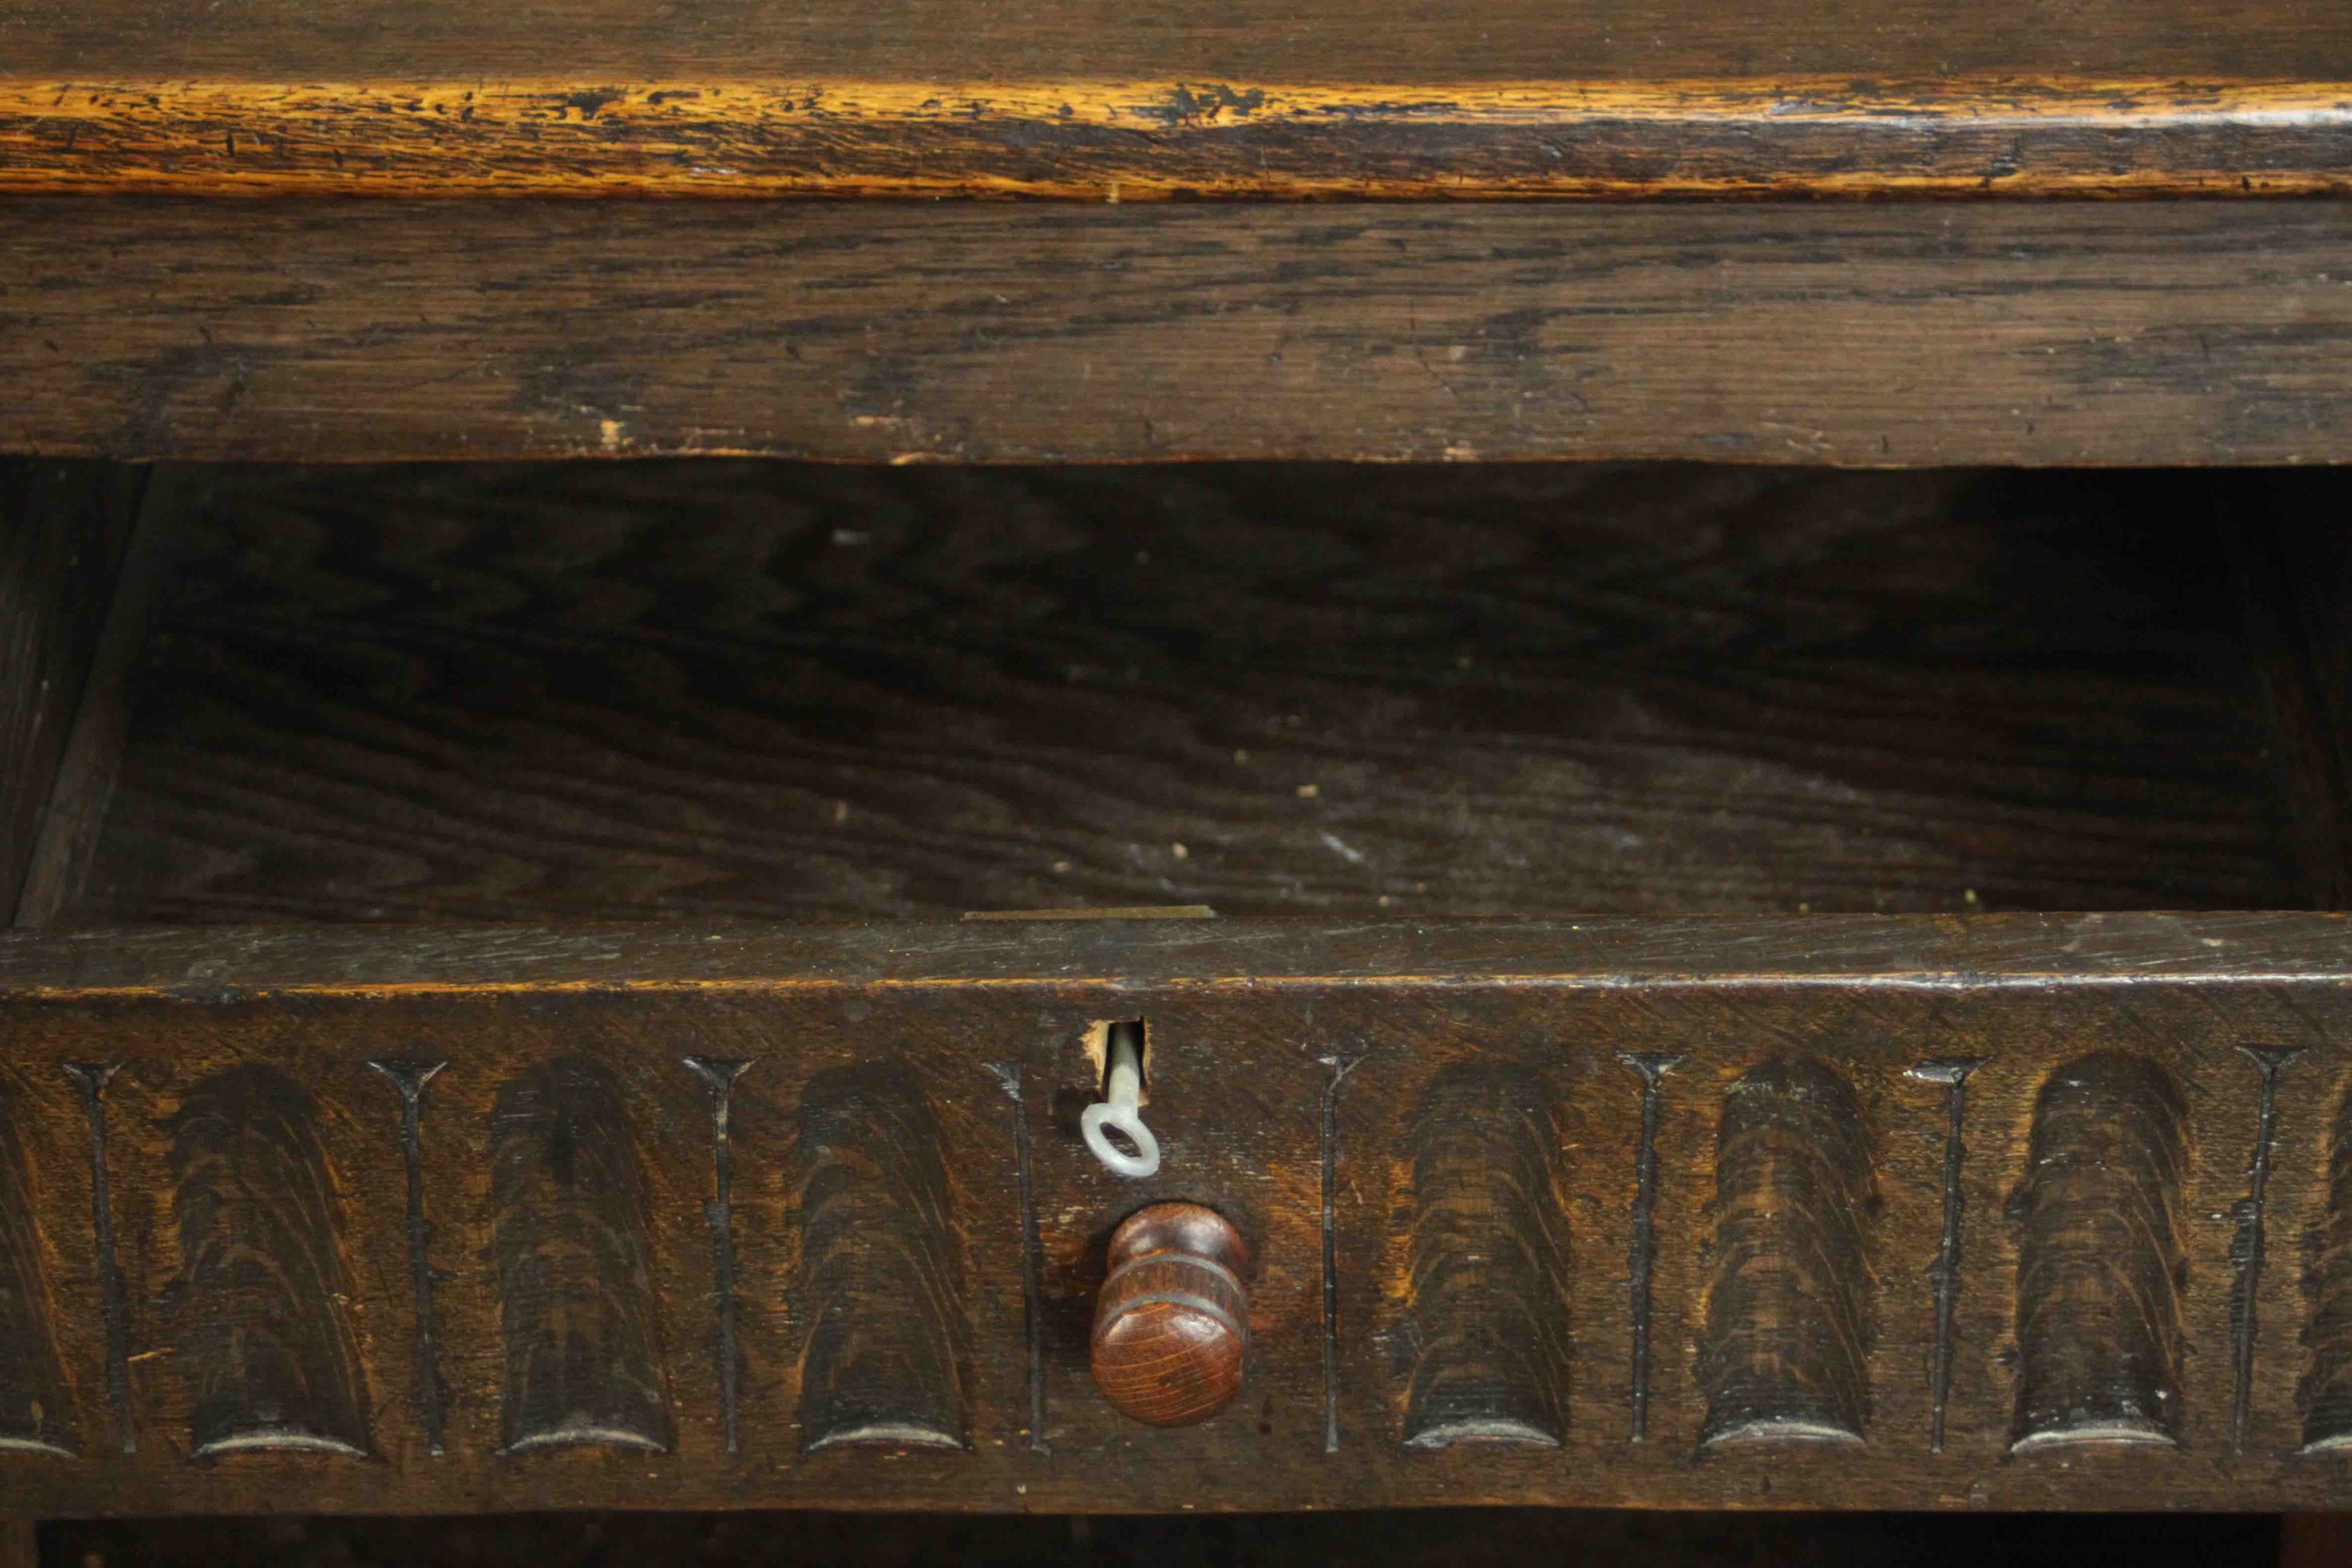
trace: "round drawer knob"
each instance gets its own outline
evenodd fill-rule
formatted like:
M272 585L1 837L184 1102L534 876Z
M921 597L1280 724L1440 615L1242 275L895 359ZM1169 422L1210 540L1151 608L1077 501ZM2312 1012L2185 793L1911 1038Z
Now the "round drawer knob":
M1247 1249L1237 1230L1219 1214L1200 1205L1174 1202L1152 1205L1128 1217L1113 1234L1107 1249L1108 1273L1099 1296L1091 1340L1091 1370L1097 1386L1111 1404L1133 1418L1156 1426L1180 1426L1205 1420L1228 1405L1241 1387L1248 1338L1247 1299L1240 1277L1247 1265Z

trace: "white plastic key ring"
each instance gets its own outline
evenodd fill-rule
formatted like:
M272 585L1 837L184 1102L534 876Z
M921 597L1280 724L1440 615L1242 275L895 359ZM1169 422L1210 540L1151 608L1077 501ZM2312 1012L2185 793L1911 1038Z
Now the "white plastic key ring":
M1155 1175L1161 1160L1157 1140L1141 1120L1138 1111L1141 1078L1139 1030L1129 1024L1115 1024L1110 1028L1106 1047L1105 1099L1082 1112L1081 1128L1088 1146L1108 1169L1122 1177L1140 1179ZM1117 1128L1135 1145L1133 1155L1119 1148L1106 1135L1105 1128Z

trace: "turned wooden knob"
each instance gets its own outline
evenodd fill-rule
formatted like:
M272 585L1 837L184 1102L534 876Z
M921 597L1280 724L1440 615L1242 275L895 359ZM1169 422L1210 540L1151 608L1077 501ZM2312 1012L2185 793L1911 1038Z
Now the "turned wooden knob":
M1108 1243L1108 1272L1099 1295L1091 1340L1091 1374L1104 1396L1120 1411L1150 1425L1179 1426L1205 1420L1225 1407L1241 1388L1248 1337L1247 1298L1241 1281L1248 1251L1237 1230L1218 1213L1199 1205L1170 1202L1148 1206L1122 1222Z

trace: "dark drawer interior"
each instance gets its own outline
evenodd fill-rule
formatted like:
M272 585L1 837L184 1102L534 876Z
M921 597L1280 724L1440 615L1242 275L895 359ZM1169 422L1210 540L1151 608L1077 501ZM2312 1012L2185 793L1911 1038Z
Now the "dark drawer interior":
M123 690L126 738L104 829L53 916L65 924L953 916L964 911L1201 905L1222 913L1473 914L2305 908L2337 885L2326 683L2301 630L2279 537L2321 509L2245 476L1541 467L882 469L708 461L632 465L201 469L158 475L148 512L172 560Z

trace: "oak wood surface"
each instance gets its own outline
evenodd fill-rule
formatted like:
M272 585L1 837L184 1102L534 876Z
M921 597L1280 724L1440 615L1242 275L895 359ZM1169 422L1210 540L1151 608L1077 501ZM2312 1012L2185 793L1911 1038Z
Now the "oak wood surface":
M136 457L327 459L746 451L864 459L1674 457L1851 465L2309 463L2352 456L2352 290L2344 285L2352 211L2336 205L1558 209L1400 205L1268 209L702 204L56 202L0 205L0 449Z
M2227 570L2218 545L2165 476L1875 475L1702 468L1356 467L914 471L711 463L211 473L182 515L181 559L129 687L122 782L70 923L771 918L1200 904L1232 914L2296 907L2311 903L2233 607L2209 589Z
M2340 1114L2351 947L2339 916L2122 916L1304 924L1193 921L802 927L22 933L0 940L0 1006L15 1043L0 1092L33 1174L11 1196L37 1225L76 1455L0 1454L23 1507L66 1513L310 1508L412 1512L573 1505L1231 1508L1488 1501L1937 1507L2318 1507L2345 1496L2341 1454L2311 1449L2296 1386L2343 1372L2332 1340L2302 1334L2330 1264L2292 1239L2343 1216L2327 1174L2352 1132ZM1200 1426L1149 1433L1100 1402L1086 1373L1086 1341L1108 1229L1151 1198L1205 1202L1231 1217L1250 1244L1251 1362L1232 1409ZM1464 1071L1509 1074L1557 1108L1536 1175L1558 1188L1556 1235L1497 1212L1484 1234L1441 1220L1406 1133ZM1557 1447L1453 1434L1415 1446L1406 1422L1415 1358L1470 1313L1509 1305L1572 1347ZM1753 1362L1745 1441L1709 1443L1711 1368L1791 1322L1726 1276L1803 1264L1861 1304L1844 1443L1808 1441L1802 1369ZM507 1183L516 1095L553 1072L600 1084L594 1143L530 1137L554 1193L628 1192L642 1217L643 1273L547 1274L574 1254L551 1233L508 1257L507 1227L552 1212ZM2035 1369L2138 1355L2129 1269L2172 1247L2169 1442L2092 1441ZM2045 1173L2104 1171L2144 1084L2175 1105L2154 1223L2120 1231L2119 1272L2054 1279L2042 1256L2123 1216L2090 1188L2009 1196ZM1091 1090L1089 1019L1149 1018L1161 1177L1122 1183L1094 1164L1073 1125ZM514 1443L516 1354L585 1331L565 1366L644 1372L674 1427L556 1422L562 1441ZM129 1313L130 1451L108 1413L89 1217L92 1128L63 1062L118 1060L99 1117ZM828 1270L846 1289L896 1276L904 1237L944 1258L926 1303L961 1325L946 1362L919 1357L923 1319L887 1314L819 1356ZM1715 1157L1755 1136L1758 1085L1806 1108L1777 1135L1864 1164L1868 1201L1826 1211L1776 1163ZM1628 1231L1644 1142L1659 1161L1647 1436L1629 1443ZM1420 1262L1451 1247L1548 1246L1558 1284L1530 1295L1510 1271L1425 1291ZM729 1451L715 1343L714 1225L734 1242L741 1369L739 1447ZM193 1303L235 1281L288 1293L251 1315L242 1356L187 1329ZM713 1214L715 1124L681 1052L743 1061L726 1124L733 1196ZM849 1356L892 1370L897 1392L843 1429L807 1388ZM425 1248L447 1441L425 1443L409 1259ZM1015 1123L1031 1132L1042 1335L1031 1373ZM367 1064L393 1047L442 1065L424 1095L421 1141L404 1145L399 1099ZM1953 1373L1941 1453L1929 1421L1938 1256L1951 1260ZM266 1387L275 1422L204 1461L211 1398ZM1944 1085L1906 1074L1956 1054L1974 1058L1955 1184ZM1848 1225L1852 1243L1810 1253L1797 1232L1739 1227L1779 1195L1800 1222ZM277 1383L274 1370L349 1334L358 1372ZM915 1398L957 1413L961 1433L934 1444L887 1418ZM1672 1057L1651 1131L1625 1052ZM594 1331L596 1291L636 1292L628 1336ZM1523 1408L1523 1371L1503 1360L1480 1410ZM2291 1053L2276 1100L2241 1045ZM865 1246L822 1234L838 1202L866 1215ZM421 1174L427 1227L403 1218L404 1159ZM1327 1325L1320 1216L1328 1202L1335 1239ZM929 1196L898 1174L936 1161L946 1182ZM1031 1446L1031 1376L1042 1388L1043 1443ZM253 1187L254 1159L294 1179Z
M0 194L258 196L1006 196L1119 201L1207 198L2023 196L2294 197L2352 191L2352 83L2229 79L2200 60L2190 77L2040 75L2001 69L1971 76L1869 77L1806 71L1663 81L1233 82L1227 80L925 80L562 77L236 81L175 77L0 78Z
M1137 197L1209 194L2149 189L2178 191L2341 188L2352 61L2336 12L2319 0L2220 7L2210 0L1886 0L1729 7L1682 0L1565 8L1516 0L1467 9L1391 0L1223 0L1173 15L1126 0L1050 0L1016 7L928 0L842 7L803 0L739 0L716 8L542 0L484 8L448 0L271 0L225 9L188 0L9 0L0 11L0 186L23 190L969 191Z

